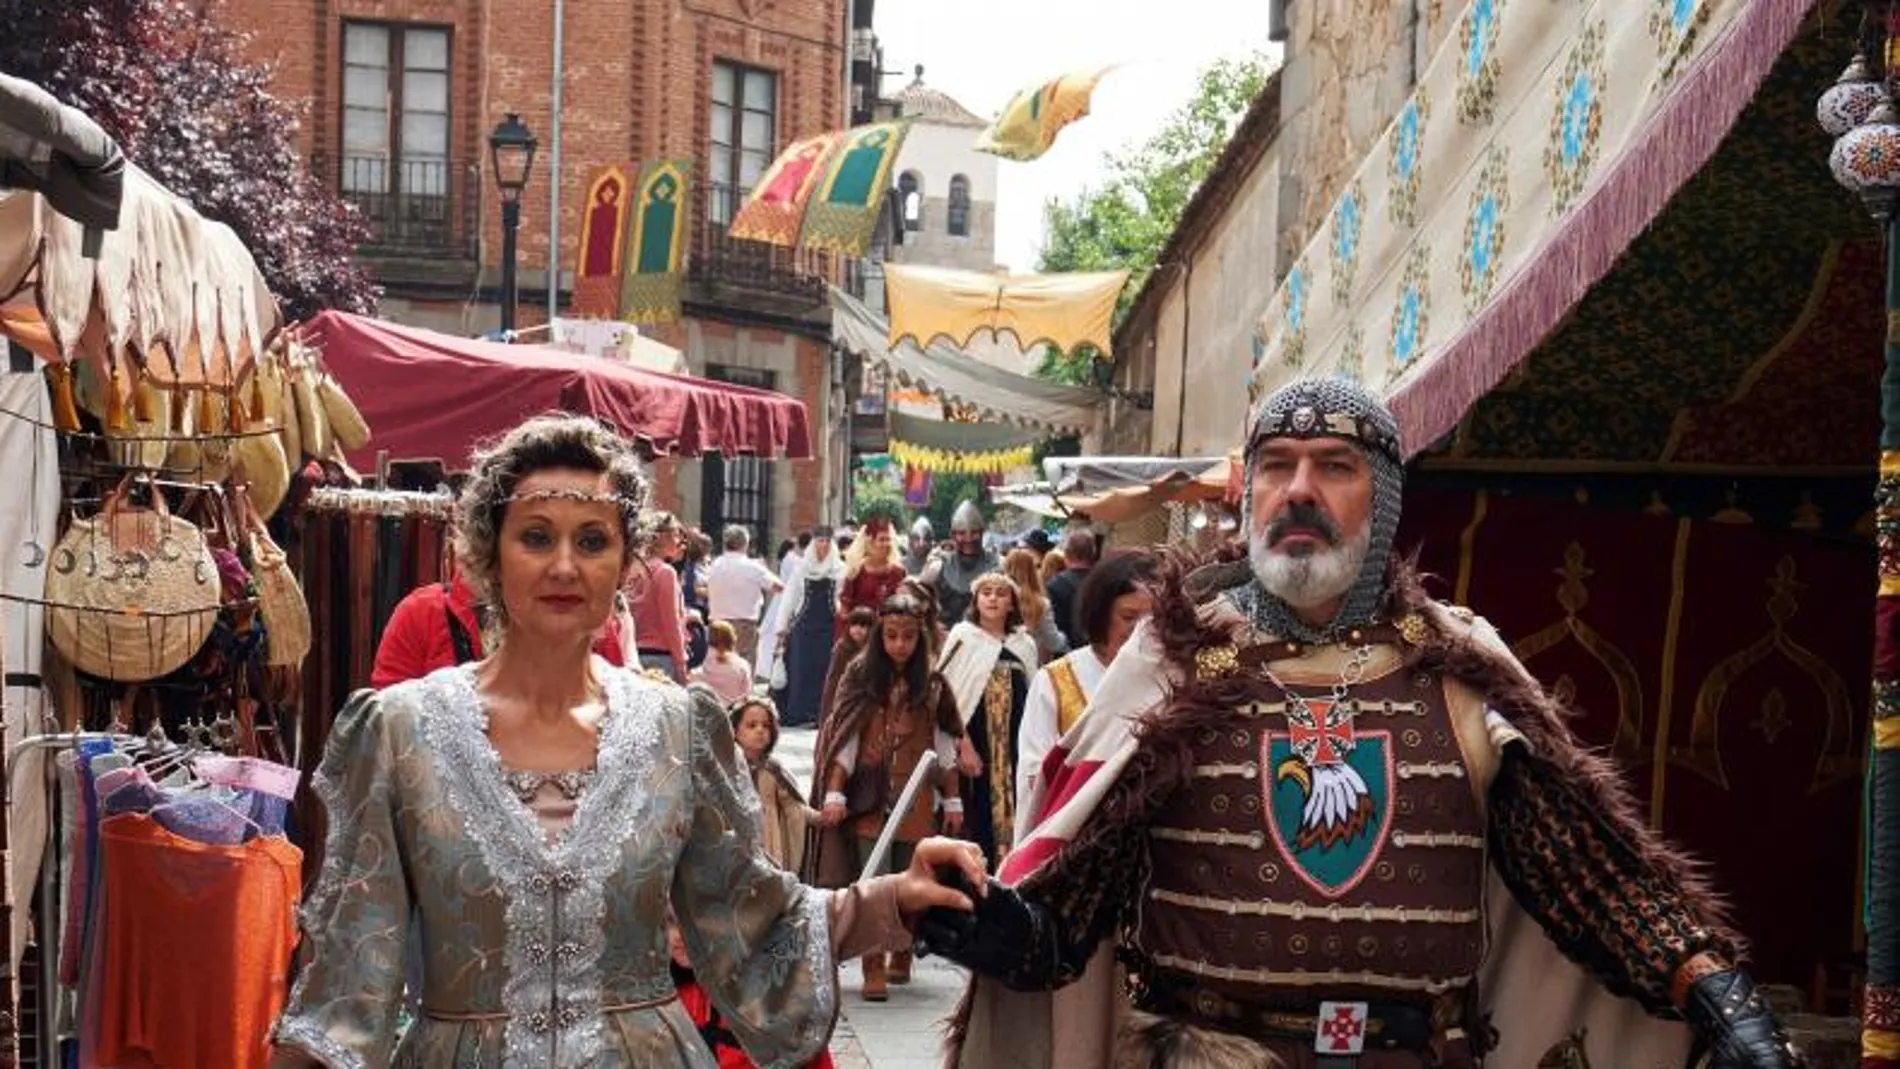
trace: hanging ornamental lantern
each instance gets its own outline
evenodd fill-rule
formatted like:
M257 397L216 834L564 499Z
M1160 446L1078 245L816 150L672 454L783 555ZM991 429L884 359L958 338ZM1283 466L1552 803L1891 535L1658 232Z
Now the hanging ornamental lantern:
M1835 83L1818 100L1816 113L1819 124L1829 135L1839 137L1868 121L1870 115L1879 104L1888 99L1884 86L1871 73L1864 53L1857 53Z
M1900 120L1891 101L1883 100L1869 115L1866 121L1838 138L1830 155L1830 167L1838 182L1852 190L1863 192L1900 186Z

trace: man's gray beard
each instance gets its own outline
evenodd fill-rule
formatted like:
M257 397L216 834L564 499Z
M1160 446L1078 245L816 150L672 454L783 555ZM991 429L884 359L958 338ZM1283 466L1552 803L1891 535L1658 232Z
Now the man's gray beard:
M1275 551L1268 543L1265 530L1255 530L1249 542L1250 561L1255 577L1266 590L1298 611L1314 609L1349 593L1362 571L1370 545L1371 523L1362 524L1358 533L1339 544L1320 548L1302 558Z

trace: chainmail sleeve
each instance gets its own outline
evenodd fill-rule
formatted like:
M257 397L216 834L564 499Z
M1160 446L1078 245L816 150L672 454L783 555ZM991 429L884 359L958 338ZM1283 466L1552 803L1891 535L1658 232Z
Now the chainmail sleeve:
M1672 992L1679 968L1701 953L1734 962L1740 952L1735 939L1721 927L1688 862L1675 856L1590 779L1540 757L1520 740L1507 745L1488 802L1490 850L1495 867L1519 904L1538 922L1562 953L1592 973L1612 994L1635 999L1652 1015L1679 1018Z

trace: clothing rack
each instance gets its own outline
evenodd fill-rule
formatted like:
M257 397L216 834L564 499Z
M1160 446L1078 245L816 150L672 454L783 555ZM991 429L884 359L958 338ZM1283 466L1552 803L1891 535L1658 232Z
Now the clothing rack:
M313 643L303 674L303 716L299 726L298 765L308 775L324 751L330 722L354 690L369 686L376 648L397 603L413 589L441 582L449 577L450 532L454 498L447 491L315 488L297 520L294 548L285 546L297 569L311 615ZM299 827L319 825L322 815L307 805L298 811L307 818Z
M212 768L199 759L227 756L218 748L190 741L176 742L157 723L149 733L132 735L121 731L68 731L27 736L5 750L7 805L13 805L21 756L35 750L78 750L90 743L106 742L114 753L137 759L148 773L143 786L150 800L134 802L132 808L107 809L120 790L137 788L140 783L123 781L109 791L102 789L95 803L89 789L99 768L78 773L88 788L84 809L90 836L108 835L112 820L120 813L139 812L161 822L160 813L181 805L208 805L229 809L235 820L250 827L229 845L285 840L283 818L298 778L272 762L254 763L248 758ZM81 855L61 853L61 805L49 805L45 849L38 876L39 915L39 1064L61 1065L64 1044L77 1041L84 1059L87 1044L100 1035L87 1009L90 999L105 997L81 971L77 988L61 985L62 959L99 936L86 926L85 944L75 944L61 900L60 874ZM10 968L4 977L6 1005L0 1019L0 1049L17 1049L19 998L17 977ZM98 868L113 856L110 843L92 837L86 881L75 881L68 894L86 894L81 886L100 886L111 870ZM1 968L12 961L12 919L16 906L10 882L0 906L0 938L7 940ZM61 991L77 991L79 1012L74 1030L63 1029L57 1021L65 998ZM178 826L160 824L165 842L175 842L182 836L221 849L219 839L202 839ZM46 763L44 788L57 799L60 773L55 762ZM236 788L236 800L197 794L206 785ZM95 925L99 916L81 902L82 925ZM180 786L170 778L182 769L191 776L190 786ZM288 874L292 896L284 909L294 910L295 870ZM12 865L4 841L0 839L0 865ZM113 968L112 964L81 966L81 970ZM79 806L79 799L67 796L66 805Z
M129 752L174 752L188 748L167 739L163 747L150 737L118 733L78 731L29 735L7 747L5 754L5 806L10 813L14 803L20 758L32 750L76 749L82 742L107 741ZM16 1065L19 1042L20 989L13 965L13 918L18 907L11 879L4 881L5 895L0 897L0 993L0 1051L13 1051ZM44 845L38 877L38 892L42 906L39 930L44 934L59 930L57 912L57 853L60 825L57 806L49 807ZM43 1005L40 1013L41 1065L55 1064L56 1055L51 1018L58 991L58 957L55 940L40 938L39 991ZM0 820L0 873L12 874L12 847L7 835L9 822Z

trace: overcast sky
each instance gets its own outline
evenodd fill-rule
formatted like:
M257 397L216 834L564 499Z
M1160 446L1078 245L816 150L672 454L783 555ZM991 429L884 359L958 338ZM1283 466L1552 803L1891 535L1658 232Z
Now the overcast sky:
M992 118L1016 90L1072 70L1123 62L1094 92L1092 114L1065 129L1048 155L1029 163L1000 160L996 242L998 259L1013 270L1032 271L1042 240L1041 209L1046 200L1071 198L1096 182L1102 153L1143 140L1191 94L1198 71L1217 58L1279 52L1268 40L1267 0L939 0L878 0L874 18L888 70L904 72L884 79L887 94L909 83L914 65L925 65L925 82L948 93L980 117Z

